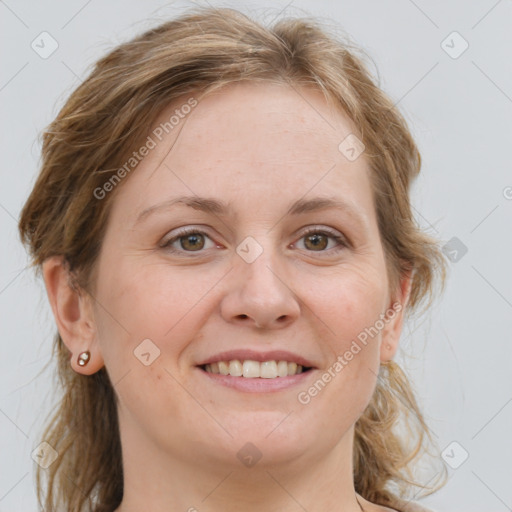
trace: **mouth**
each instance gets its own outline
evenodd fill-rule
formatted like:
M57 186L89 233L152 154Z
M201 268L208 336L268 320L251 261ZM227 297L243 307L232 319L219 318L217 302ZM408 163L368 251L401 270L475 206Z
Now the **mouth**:
M308 379L308 375L317 368L313 362L303 357L288 351L278 350L263 352L250 349L246 350L233 350L221 353L199 362L196 366L204 376L208 378L210 383L227 387L242 392L248 392L265 393L279 391L296 386Z
M209 385L220 386L238 392L247 393L268 394L295 388L300 385L304 386L306 381L315 368L302 365L292 361L288 361L284 359L257 361L253 359L224 359L196 366L203 376L208 379Z
M279 360L270 360L261 362L249 359L242 360L235 359L231 360L225 360L199 365L202 370L210 374L217 374L225 376L240 377L251 379L257 378L266 379L271 379L282 378L296 375L310 371L313 367L304 366L293 361Z

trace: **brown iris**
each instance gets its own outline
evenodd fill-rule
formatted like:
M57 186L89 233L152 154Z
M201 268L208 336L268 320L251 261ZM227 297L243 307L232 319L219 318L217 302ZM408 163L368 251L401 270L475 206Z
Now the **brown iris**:
M181 241L181 245L183 249L192 250L199 250L203 248L204 244L204 236L199 233L195 233L186 235L180 237Z
M307 241L311 241L313 245L312 244L312 248L319 249L317 248L324 249L327 247L329 237L325 234L315 233L316 234L307 235L305 238L305 244L307 248Z

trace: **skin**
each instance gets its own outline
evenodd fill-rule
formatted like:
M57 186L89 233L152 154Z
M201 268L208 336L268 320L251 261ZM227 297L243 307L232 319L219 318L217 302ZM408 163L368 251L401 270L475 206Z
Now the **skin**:
M361 511L354 492L352 458L354 426L374 392L380 362L391 359L396 353L411 281L405 276L395 290L390 289L371 191L368 164L364 154L351 163L337 147L354 128L340 112L330 110L320 91L283 85L233 84L201 100L191 113L153 149L115 191L115 199L95 271L93 296L71 290L60 257L48 259L43 266L45 284L60 334L73 355L70 362L75 371L89 375L106 366L117 393L125 478L124 499L117 512L220 511ZM303 384L274 393L246 393L213 383L195 365L220 351L246 347L259 351L284 349L304 356L316 365ZM298 391L306 390L350 347L353 340L398 301L404 308L306 405L297 400ZM199 195L232 203L233 214L213 214L178 205L135 222L143 209L181 195ZM352 203L362 219L358 223L345 212L333 208L287 217L288 207L294 200L331 196ZM303 233L310 226L344 235L351 242L345 247L329 237L317 249ZM176 253L159 246L186 225L196 227L208 235L188 246L186 237L173 242ZM160 356L146 367L133 353L137 346L148 337L160 349ZM235 251L248 235L256 240L263 252L250 264ZM236 455L248 441L255 445L263 457L254 466L245 467ZM91 361L82 368L75 360L83 349L91 351ZM164 121L189 98L185 97L161 113ZM390 511L360 498L365 511Z

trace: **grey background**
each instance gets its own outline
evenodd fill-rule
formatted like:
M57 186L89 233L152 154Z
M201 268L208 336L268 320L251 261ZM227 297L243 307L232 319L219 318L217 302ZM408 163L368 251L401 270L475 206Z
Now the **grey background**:
M447 253L452 259L446 292L435 304L429 315L405 327L399 357L411 377L441 451L451 444L443 459L454 467L467 451L469 458L455 470L447 464L450 479L445 488L422 503L440 512L512 511L512 408L511 345L512 315L512 245L511 241L512 185L510 150L512 139L512 1L448 1L402 0L378 2L347 0L336 2L295 0L291 2L214 2L210 4L237 7L268 22L279 15L313 15L346 31L373 59L385 91L389 93L406 117L423 155L423 171L414 188L414 205L419 223L448 245ZM51 392L53 366L39 375L50 354L54 325L43 285L26 266L28 260L17 238L17 217L35 179L39 163L39 134L53 118L66 98L85 76L86 68L112 46L194 5L190 2L72 0L67 2L0 0L0 39L3 47L0 83L1 126L0 205L0 339L0 512L36 510L31 452L36 447L42 420L55 402ZM48 31L60 46L51 56L44 60L30 46L42 31ZM447 54L462 50L462 40L450 34L456 30L470 46L457 59ZM460 243L468 249L462 256Z

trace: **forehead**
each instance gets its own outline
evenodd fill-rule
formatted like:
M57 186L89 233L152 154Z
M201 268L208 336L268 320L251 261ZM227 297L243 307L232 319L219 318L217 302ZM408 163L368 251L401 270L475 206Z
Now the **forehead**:
M294 199L311 191L332 195L333 190L345 191L350 194L361 193L363 188L368 186L366 163L363 153L356 161L349 161L340 150L339 144L356 130L348 118L330 108L319 90L294 87L283 84L245 82L229 85L203 97L192 94L181 97L163 110L149 133L155 145L140 162L123 187L122 196L129 195L134 214L156 201L173 196L196 194L206 196L214 189L231 202L242 197L248 201L252 195L261 204L261 196L273 195L274 202L287 194Z
M304 161L325 154L325 158L337 158L339 154L338 146L340 141L356 129L347 117L330 109L321 92L315 89L291 86L283 84L243 82L229 85L203 98L197 107L183 123L183 138L180 134L179 148L185 151L193 148L197 157L202 156L202 145L207 145L210 153L224 152L229 150L244 154L246 158L256 157L268 163L275 154L281 161L286 151L291 150L287 159ZM171 112L176 108L175 104L170 108ZM165 119L166 112L159 119ZM242 139L246 144L238 144Z

